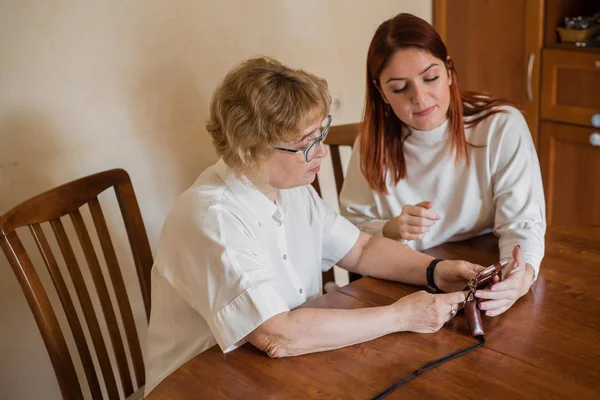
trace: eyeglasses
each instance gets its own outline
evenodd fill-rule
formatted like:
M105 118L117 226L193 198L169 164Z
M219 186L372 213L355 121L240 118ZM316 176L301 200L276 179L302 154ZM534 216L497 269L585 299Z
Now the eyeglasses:
M330 115L321 123L321 135L312 142L304 149L292 149L281 147L275 147L275 149L295 153L303 153L306 162L310 162L315 156L318 150L320 143L325 140L327 136L328 130L332 120L332 116Z

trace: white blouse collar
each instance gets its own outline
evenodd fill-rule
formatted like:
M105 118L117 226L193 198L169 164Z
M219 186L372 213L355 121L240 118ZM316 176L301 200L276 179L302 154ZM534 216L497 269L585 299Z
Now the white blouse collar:
M244 176L239 178L231 168L220 158L215 167L217 173L233 193L240 201L240 203L246 206L249 210L257 219L261 225L274 218L280 222L285 214L285 208L282 202L282 195L278 193L277 204L273 203Z

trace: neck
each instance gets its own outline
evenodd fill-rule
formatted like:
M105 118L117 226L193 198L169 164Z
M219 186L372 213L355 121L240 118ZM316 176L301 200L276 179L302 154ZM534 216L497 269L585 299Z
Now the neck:
M270 187L272 188L265 188L267 189L259 188L258 188L269 200L276 204L277 195L278 191L277 189Z
M277 195L279 190L269 184L265 179L261 179L261 176L256 176L252 178L245 177L245 183L251 185L262 193L271 201L276 204Z

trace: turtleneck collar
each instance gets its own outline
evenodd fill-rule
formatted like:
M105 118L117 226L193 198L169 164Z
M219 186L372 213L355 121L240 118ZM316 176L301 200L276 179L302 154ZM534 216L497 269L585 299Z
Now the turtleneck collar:
M436 143L441 141L447 137L448 130L449 124L449 119L448 119L437 127L431 130L419 130L412 128L408 128L410 135L407 141L413 141L421 143Z

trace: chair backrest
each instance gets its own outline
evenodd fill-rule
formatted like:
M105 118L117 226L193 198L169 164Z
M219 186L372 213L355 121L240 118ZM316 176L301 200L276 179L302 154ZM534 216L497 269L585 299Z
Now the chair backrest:
M360 131L361 123L355 123L351 124L339 125L330 127L325 143L329 146L338 198L342 188L344 180L344 177L339 148L341 146L346 146L353 147L355 141ZM320 184L317 176L313 184L313 186L319 195L321 195Z
M338 206L339 204L339 195L343 186L344 178L343 169L340 154L340 146L347 146L352 147L360 131L361 123L355 123L351 124L339 125L330 127L325 143L329 146L332 163L333 175L335 181ZM324 288L326 283L335 281L334 276L333 267L323 274L323 281ZM322 197L321 188L319 181L317 177L312 184L318 194ZM350 278L351 281L358 278L351 273Z
M62 185L22 203L0 217L0 244L24 292L45 343L63 397L71 399L83 398L81 386L58 319L32 260L16 230L28 226L53 283L75 343L92 397L96 399L102 398L99 380L85 336L84 331L65 281L66 272L61 272L58 258L54 255L49 241L43 231L42 224L48 222L55 237L83 314L98 362L108 398L119 399L119 394L115 376L91 297L83 276L85 271L80 267L66 230L60 218L69 215L87 264L106 324L124 396L129 396L135 391L119 326L96 251L80 210L87 204L91 215L111 283L114 291L132 362L137 390L145 384L143 358L131 307L115 251L98 197L101 192L113 187L123 219L137 273L147 320L150 314L150 273L153 262L152 254L139 207L129 175L123 169L115 169L96 174Z

